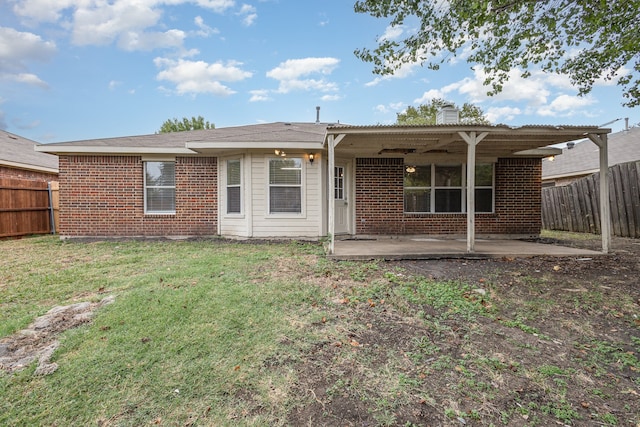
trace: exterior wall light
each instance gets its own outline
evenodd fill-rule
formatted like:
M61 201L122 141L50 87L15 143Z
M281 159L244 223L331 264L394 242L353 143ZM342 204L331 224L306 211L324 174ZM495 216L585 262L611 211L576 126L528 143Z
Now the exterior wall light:
M309 156L309 161L312 165L315 159L315 155L312 153L311 153L307 156Z

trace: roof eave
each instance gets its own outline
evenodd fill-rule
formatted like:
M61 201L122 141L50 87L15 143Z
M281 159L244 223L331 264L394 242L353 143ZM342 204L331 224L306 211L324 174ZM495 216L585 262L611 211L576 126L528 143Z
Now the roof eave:
M198 152L237 149L278 149L301 150L323 150L323 142L300 142L292 141L270 142L228 142L230 141L220 142L194 141L185 143L186 148Z
M56 168L52 168L21 163L2 160L0 161L0 165L9 167L14 168L49 173L56 174L60 171Z
M117 154L132 155L155 154L189 154L193 155L198 153L187 148L177 147L119 147L111 146L107 147L97 146L58 146L52 147L46 145L36 146L36 151L41 152L58 155L87 154L97 155L104 154Z

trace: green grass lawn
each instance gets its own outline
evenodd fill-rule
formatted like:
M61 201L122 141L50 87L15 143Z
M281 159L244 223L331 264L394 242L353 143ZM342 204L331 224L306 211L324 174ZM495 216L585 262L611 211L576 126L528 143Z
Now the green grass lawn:
M298 244L257 245L211 241L193 242L118 242L77 243L59 241L54 237L38 237L1 243L4 255L0 261L0 306L3 316L0 325L0 337L5 337L22 328L54 306L88 300L97 301L109 295L116 295L116 302L102 308L90 324L64 333L53 360L61 366L53 375L33 377L33 367L12 375L0 375L0 425L144 425L155 421L164 425L182 425L199 420L211 425L230 424L246 410L238 397L248 395L260 400L261 414L253 419L256 424L273 424L286 412L287 401L279 401L278 396L288 396L289 372L265 367L265 360L296 356L283 354L301 348L306 338L305 324L323 314L311 307L319 288L305 285L302 275L307 274L306 264L321 252L319 246ZM301 343L294 347L281 344L298 339Z
M223 240L74 242L46 236L0 241L0 345L54 307L114 297L115 301L98 309L90 322L58 334L60 345L51 357L58 369L47 375L36 375L36 362L17 372L0 371L0 426L186 426L369 425L373 426L460 425L638 425L640 409L640 323L638 310L637 257L628 251L614 257L588 259L550 258L416 262L335 262L327 260L320 244L235 242ZM555 234L554 238L570 239L569 234Z

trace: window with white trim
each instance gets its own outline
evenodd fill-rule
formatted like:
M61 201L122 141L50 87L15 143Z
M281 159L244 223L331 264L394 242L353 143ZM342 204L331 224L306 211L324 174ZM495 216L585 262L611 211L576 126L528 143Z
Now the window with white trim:
M238 158L232 160L227 160L226 165L226 184L227 206L227 214L242 214L242 173L241 162Z
M494 164L476 164L475 175L475 211L482 213L490 213L494 211Z
M303 162L301 158L286 158L269 159L269 214L288 213L302 213L302 174Z
M144 205L145 213L152 214L175 214L175 162L171 161L146 161L144 164L144 195L145 201Z
M404 213L461 213L466 212L466 165L462 164L452 165L443 165L430 164L414 166L405 164L404 179ZM493 179L494 171L494 164L477 164L475 171L475 211L479 213L488 213L493 212L494 183Z

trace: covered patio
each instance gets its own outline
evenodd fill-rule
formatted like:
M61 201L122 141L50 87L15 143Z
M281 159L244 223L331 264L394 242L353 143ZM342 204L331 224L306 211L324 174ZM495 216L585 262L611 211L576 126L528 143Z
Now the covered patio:
M369 260L373 259L394 260L463 259L477 259L510 257L517 258L537 256L551 256L588 258L604 255L602 252L523 240L501 239L476 239L474 253L467 252L466 239L462 238L447 238L424 236L406 236L400 237L380 236L375 238L347 239L335 239L334 250L328 257L335 260Z
M336 231L335 202L334 197L329 197L328 216L329 255L335 257L351 257L406 258L463 257L484 257L514 255L520 256L535 255L594 255L592 251L583 252L579 250L537 244L520 240L492 240L476 239L476 210L474 173L477 162L494 162L500 158L540 158L560 154L561 150L550 146L588 137L598 147L600 155L600 203L602 228L602 253L608 253L611 245L608 180L607 135L611 130L594 126L527 126L442 124L430 126L391 125L387 126L357 126L333 125L328 127L325 139L328 161L328 194L334 194L336 181L335 170L336 160L342 158L389 158L403 159L405 164L415 164L426 158L430 161L458 162L466 165L466 207L462 213L466 218L466 238L460 240L449 236L445 239L419 238L397 235L392 238L380 236L362 236L355 232L351 232L351 239L341 239ZM354 224L357 220L354 214L350 219Z

